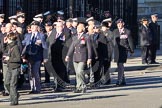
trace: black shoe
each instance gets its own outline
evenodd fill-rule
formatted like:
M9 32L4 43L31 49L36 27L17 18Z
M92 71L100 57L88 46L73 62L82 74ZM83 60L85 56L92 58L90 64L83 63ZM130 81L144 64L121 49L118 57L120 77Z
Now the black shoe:
M111 84L111 79L110 79L103 85L107 85Z
M143 60L142 63L143 64L147 64L147 61Z
M151 64L158 64L160 63L153 61L155 62L151 62Z
M34 94L40 94L40 91L34 91Z
M17 97L19 100L20 95L18 92Z
M10 106L14 106L18 105L18 103L10 103Z
M88 89L84 88L81 90L81 93L86 93L86 90Z
M91 82L87 85L89 85L90 89L95 89L96 87L95 83Z
M116 86L125 86L126 84L126 82L124 81L119 82L121 81L117 81Z
M63 89L59 88L53 90L54 93L63 92Z
M9 96L9 93L3 92L2 91L2 95L5 96Z
M36 94L41 93L36 91L31 91L27 94Z
M82 91L83 90L76 89L72 92L77 93L81 93Z
M51 82L47 80L46 82L46 80L42 83L49 83Z

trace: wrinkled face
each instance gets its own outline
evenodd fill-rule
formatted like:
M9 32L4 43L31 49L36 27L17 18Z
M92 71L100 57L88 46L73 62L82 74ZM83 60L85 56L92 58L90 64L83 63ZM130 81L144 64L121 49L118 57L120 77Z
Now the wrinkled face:
M5 19L0 17L0 22L1 24L4 20Z
M117 23L117 25L118 29L122 29L124 26L124 22L121 22Z
M9 33L12 29L12 25L13 24L9 23L7 24L6 25L6 32Z
M84 24L78 24L77 28L77 32L80 33L84 32L85 30L85 28Z
M31 31L33 32L37 32L38 30L38 25L31 25Z
M64 27L64 26L62 22L58 22L56 25L56 31L58 32L62 32Z

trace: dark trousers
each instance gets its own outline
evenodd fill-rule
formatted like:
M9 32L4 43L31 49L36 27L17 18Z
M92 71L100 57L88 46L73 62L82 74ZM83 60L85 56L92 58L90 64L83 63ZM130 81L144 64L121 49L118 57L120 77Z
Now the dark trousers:
M141 49L141 51L142 63L146 63L151 62L151 55L150 46L142 46Z
M32 63L29 63L29 77L30 81L31 91L35 91L40 92L41 91L40 76L40 69L41 61L36 61Z
M109 60L104 60L103 64L102 73L103 71L102 76L102 78L104 82L102 83L106 83L109 79L110 81L110 71L111 61Z
M49 83L50 81L50 77L49 72L48 74L46 67L45 69L45 82Z
M100 65L99 62L100 64L99 60L97 60L93 59L92 61L92 65L89 76L90 77L89 81L90 83L94 83L99 81L101 77L101 67L98 65Z
M17 84L19 73L18 69L8 69L7 74L6 72L6 77L4 83L6 87L9 92L10 96L10 100L12 104L17 104L18 102L18 95L17 88Z
M156 57L157 45L156 44L152 44L150 47L151 53L151 62L156 62Z
M125 81L124 68L124 63L117 63L118 76L118 81L121 82Z
M54 62L53 60L52 64L54 69L58 76L54 76L54 79L58 79L58 77L62 79L64 82L65 80L66 70L66 66L62 63L64 62L59 61L61 62ZM60 86L61 85L57 83L59 82L55 82L56 84L56 89L59 88L63 88Z

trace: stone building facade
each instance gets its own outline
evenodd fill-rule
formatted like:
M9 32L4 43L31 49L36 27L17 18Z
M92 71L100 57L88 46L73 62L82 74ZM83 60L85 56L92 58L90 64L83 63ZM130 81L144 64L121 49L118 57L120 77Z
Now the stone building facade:
M162 41L162 0L138 0L138 19L140 19L142 17L146 17L150 19L150 15L153 13L157 13L160 15L158 16L159 18L158 24L161 26L160 29L161 33L160 31L161 35L161 43Z

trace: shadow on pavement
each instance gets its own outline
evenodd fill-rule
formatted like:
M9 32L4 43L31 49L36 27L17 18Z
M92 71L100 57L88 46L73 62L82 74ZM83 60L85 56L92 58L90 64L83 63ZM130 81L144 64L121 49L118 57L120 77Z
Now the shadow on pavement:
M95 99L100 99L109 98L118 97L129 96L127 95L116 95L102 96L93 96L89 97L85 98L87 97L81 98L76 98L72 99L70 98L76 97L81 95L76 95L70 96L66 95L62 95L63 98L67 98L63 100L62 99L60 100L53 100L53 98L48 98L52 96L48 95L48 96L44 96L39 98L33 98L35 99L32 98L28 100L40 100L40 98L43 99L52 99L50 100L41 102L37 101L39 102L32 102L22 103L19 105L25 105L36 104L49 103L56 102L60 102L75 101L85 101ZM23 100L20 101L27 101L23 99Z

